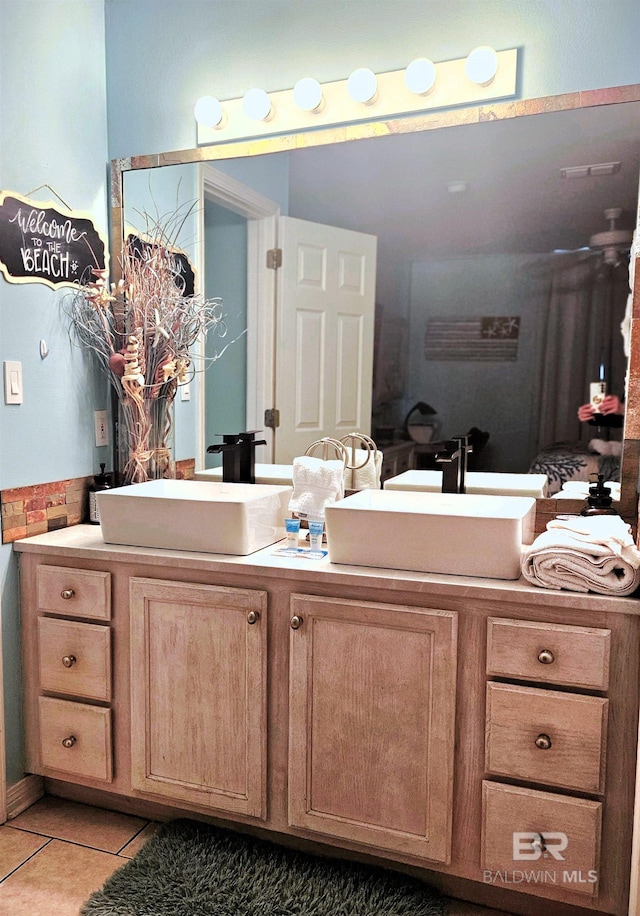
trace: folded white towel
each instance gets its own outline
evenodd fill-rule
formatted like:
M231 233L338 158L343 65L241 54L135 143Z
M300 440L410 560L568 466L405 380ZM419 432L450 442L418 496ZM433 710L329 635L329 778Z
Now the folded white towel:
M547 530L536 538L532 545L524 549L522 559L522 571L525 578L536 585L547 588L621 596L629 595L640 586L640 551L636 548L629 525L618 516L563 516L547 523Z
M587 497L589 494L590 481L565 481L561 490L552 497L561 499L568 498L576 499L580 497ZM604 486L611 490L611 499L620 500L620 483L613 481L605 481Z
M622 442L618 440L612 440L608 441L596 438L590 440L588 447L592 451L601 455L619 457L622 455Z
M355 451L348 450L349 464L355 467L346 466L344 474L344 483L345 489L361 490L366 489L379 489L381 484L382 452L377 450L355 449Z
M290 511L303 518L323 520L325 516L325 506L341 499L344 495L343 475L345 463L341 460L324 460L310 456L294 457L292 471L293 492L289 504Z

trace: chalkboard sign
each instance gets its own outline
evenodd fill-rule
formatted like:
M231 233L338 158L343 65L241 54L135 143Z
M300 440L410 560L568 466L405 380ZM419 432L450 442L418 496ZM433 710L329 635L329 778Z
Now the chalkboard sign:
M195 293L195 272L187 254L178 248L169 247L168 250L174 258L173 268L175 272L176 284L183 297L192 297ZM154 243L145 239L134 233L128 233L126 243L142 260L153 250Z
M50 202L36 202L15 193L0 192L0 268L7 281L14 283L43 282L53 288L83 284L93 280L92 269L106 269L105 243L96 230L88 214L68 211Z

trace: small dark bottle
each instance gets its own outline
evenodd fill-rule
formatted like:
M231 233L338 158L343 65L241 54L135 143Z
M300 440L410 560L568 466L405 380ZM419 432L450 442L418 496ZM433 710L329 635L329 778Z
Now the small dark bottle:
M88 521L92 524L100 524L100 520L99 515L96 497L97 492L107 490L111 488L110 475L105 473L105 464L101 462L100 466L101 472L94 477L94 481L89 488L89 516Z
M597 474L597 481L592 481L589 488L589 495L587 499L587 504L581 511L581 516L607 515L618 515L619 513L613 508L610 488L604 486L604 479L603 475Z

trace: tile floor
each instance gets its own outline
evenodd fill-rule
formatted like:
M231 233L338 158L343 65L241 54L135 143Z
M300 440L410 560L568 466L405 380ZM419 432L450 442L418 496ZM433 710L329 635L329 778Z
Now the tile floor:
M134 855L156 828L156 824L143 819L46 796L30 808L0 828L0 916L78 916L82 904L117 868ZM507 914L455 901L448 901L447 916L509 916Z

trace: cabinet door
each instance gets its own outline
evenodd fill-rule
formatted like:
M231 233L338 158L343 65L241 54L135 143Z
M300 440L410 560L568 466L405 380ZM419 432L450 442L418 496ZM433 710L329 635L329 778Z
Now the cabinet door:
M266 818L266 592L179 583L132 577L130 585L131 628L132 784L137 790L178 801L261 818Z
M293 826L439 862L450 862L452 818L455 709L457 616L453 612L296 595L291 602L290 676L289 822Z

